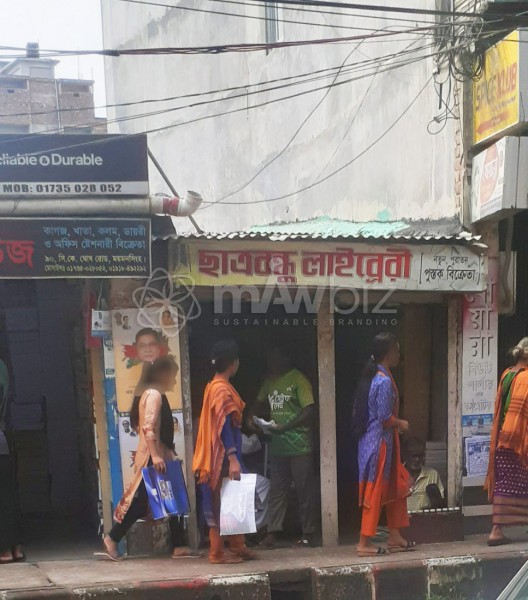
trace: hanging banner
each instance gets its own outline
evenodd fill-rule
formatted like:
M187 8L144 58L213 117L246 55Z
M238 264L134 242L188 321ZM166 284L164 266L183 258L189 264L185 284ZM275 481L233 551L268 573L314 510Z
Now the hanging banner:
M192 240L175 245L176 252L174 273L177 278L187 279L200 286L260 286L281 284L303 286L318 286L361 289L439 291L453 292L460 291L482 291L485 286L487 267L487 257L464 245L426 245L376 244L313 242L282 242L212 241Z
M144 309L117 309L112 311L112 334L114 346L116 387L118 408L119 412L128 413L131 408L134 396L141 394L140 380L144 366L162 356L169 355L173 356L178 367L180 363L179 337L175 335L168 336L161 327L156 326L159 309L152 307ZM174 390L167 393L167 397L173 410L182 408L181 396L180 373L178 373Z

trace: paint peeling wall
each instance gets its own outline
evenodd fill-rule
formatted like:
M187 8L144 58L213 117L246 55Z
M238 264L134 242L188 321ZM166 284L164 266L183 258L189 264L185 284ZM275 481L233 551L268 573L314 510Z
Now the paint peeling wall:
M200 190L206 201L257 202L261 203L238 206L212 206L198 212L197 219L203 228L216 231L236 230L255 224L306 219L321 215L352 220L438 219L456 216L454 120L450 120L438 135L429 134L426 127L438 113L439 100L431 78L436 65L431 58L388 72L381 72L403 58L386 61L375 76L337 86L323 99L326 89L252 110L261 103L329 84L333 78L311 80L304 85L250 95L256 88L235 90L211 96L110 109L109 120L178 107L226 95L240 98L131 120L109 126L113 132L128 133L170 127L149 136L149 144L181 194L187 189ZM175 96L250 84L255 85L282 78L360 62L402 51L416 51L406 56L410 61L431 52L431 36L413 32L405 35L330 45L316 45L266 52L197 56L160 56L108 58L105 66L109 104ZM209 10L246 14L243 18L107 0L102 0L105 48L188 46L265 42L264 8L254 5L203 5ZM280 23L281 39L292 40L361 35L367 30L395 28L395 14L377 13L376 18L324 16L317 12L280 9L279 17L297 22L341 24L342 28ZM336 83L375 71L362 66L360 71L343 70ZM342 167L340 173L303 192L275 201L267 201L310 186ZM151 168L151 192L169 191ZM435 8L434 0L406 2L421 8ZM207 118L213 114L241 109L224 117ZM254 176L280 152L284 152L259 175ZM404 28L421 25L413 21L398 24ZM288 143L307 117L306 123L292 142ZM179 219L180 228L188 224Z

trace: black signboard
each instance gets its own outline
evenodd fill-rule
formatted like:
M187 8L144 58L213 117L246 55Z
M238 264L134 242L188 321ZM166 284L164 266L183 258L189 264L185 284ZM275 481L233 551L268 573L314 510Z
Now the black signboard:
M148 195L148 163L146 135L56 135L39 134L26 136L0 135L0 197L41 196L65 197L72 196L99 196Z
M148 277L151 269L150 250L150 220L140 219L0 219L0 278L83 278Z

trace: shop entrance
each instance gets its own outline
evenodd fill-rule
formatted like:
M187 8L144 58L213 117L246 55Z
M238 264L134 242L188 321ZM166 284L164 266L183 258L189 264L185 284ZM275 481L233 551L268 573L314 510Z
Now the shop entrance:
M213 375L210 359L210 353L215 341L228 338L234 339L240 347L240 369L232 383L248 406L248 411L254 406L260 388L267 374L266 355L268 347L278 343L285 344L291 354L293 365L303 373L311 382L316 402L318 404L317 328L317 315L301 310L293 315L287 313L281 306L272 306L266 314L252 314L250 304L243 303L241 313L236 315L226 310L223 314L215 313L212 302L201 301L202 316L192 321L189 327L189 342L191 374L190 378L194 421L194 431L196 435L205 386ZM300 534L295 492L292 488L290 507L284 525L284 537L293 542ZM250 471L262 473L265 459L265 451L245 459L246 465ZM313 428L314 470L319 479L319 449L318 424L316 419ZM315 489L320 489L318 480ZM244 428L246 434L252 433Z
M23 543L31 560L45 559L52 551L54 558L70 558L91 553L98 543L98 482L94 434L91 373L85 348L82 312L83 300L83 282L76 280L5 280L0 283L0 356L8 367L10 378L7 405L7 424L14 457L20 510L22 514Z
M400 393L400 413L411 425L410 436L421 438L427 445L426 464L436 469L445 485L447 478L447 312L445 303L428 304L419 302L411 304L399 304L389 307L394 312L385 315L373 314L367 309L364 313L362 309L350 315L335 315L337 447L338 471L339 531L342 542L350 542L356 538L359 530L361 514L358 505L357 443L352 440L352 415L354 392L363 368L369 358L371 342L375 335L385 331L395 333L400 342L401 362L393 374Z

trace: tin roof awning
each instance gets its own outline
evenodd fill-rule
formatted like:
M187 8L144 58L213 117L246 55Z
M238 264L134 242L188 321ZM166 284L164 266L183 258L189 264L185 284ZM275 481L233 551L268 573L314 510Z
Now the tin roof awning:
M476 236L465 230L457 219L436 221L429 220L413 221L409 220L356 222L335 219L325 216L303 221L254 226L246 230L231 232L178 233L164 237L192 239L227 240L252 240L286 241L307 240L338 241L368 241L373 242L377 240L407 242L445 242L463 244L474 244L480 241L480 236Z

